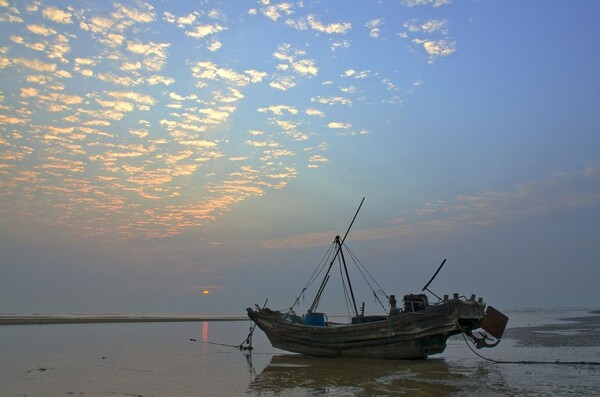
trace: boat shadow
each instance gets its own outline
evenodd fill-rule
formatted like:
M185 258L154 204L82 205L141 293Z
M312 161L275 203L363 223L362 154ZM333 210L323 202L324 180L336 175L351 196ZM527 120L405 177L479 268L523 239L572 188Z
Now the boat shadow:
M323 358L291 354L273 356L269 364L253 380L249 385L248 393L261 396L276 395L349 395L362 396L383 395L446 396L462 389L456 385L461 383L459 378L467 376L463 373L456 372L442 359L403 360Z

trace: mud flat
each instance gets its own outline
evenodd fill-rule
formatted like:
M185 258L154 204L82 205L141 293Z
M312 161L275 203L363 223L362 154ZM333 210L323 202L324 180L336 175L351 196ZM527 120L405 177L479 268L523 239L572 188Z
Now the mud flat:
M517 346L530 347L591 347L600 345L600 310L591 310L589 316L572 317L562 318L559 323L525 327L510 328L506 331L504 337L513 339L517 342Z

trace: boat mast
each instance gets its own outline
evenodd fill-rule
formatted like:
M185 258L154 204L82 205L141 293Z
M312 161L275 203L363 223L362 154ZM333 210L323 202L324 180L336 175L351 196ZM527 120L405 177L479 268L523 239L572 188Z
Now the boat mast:
M314 312L320 300L323 291L329 279L329 274L334 262L337 258L341 251L342 246L360 210L365 199L365 197L363 197L359 206L341 242L340 243L339 236L336 236L336 240L338 248L333 257L329 265L328 269L326 273L315 297L308 311L310 313ZM355 310L358 316L355 301L354 303ZM346 266L344 260L344 268ZM352 294L353 301L354 300L353 293ZM346 275L348 274L346 269ZM343 258L343 252L342 255Z
M336 241L337 243L339 248L338 248L344 269L352 301L356 317L360 316L359 315L352 287L351 282L347 268L346 263L342 249L341 243L339 239L339 236L336 236Z

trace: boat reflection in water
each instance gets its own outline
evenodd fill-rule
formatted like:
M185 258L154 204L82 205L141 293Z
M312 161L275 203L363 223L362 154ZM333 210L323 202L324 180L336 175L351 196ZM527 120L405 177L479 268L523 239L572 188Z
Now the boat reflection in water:
M372 359L359 359L325 358L300 355L275 355L265 368L249 385L248 392L258 395L351 395L362 396L383 395L444 396L458 392L459 388L453 385L467 374L455 371L443 360L439 359L399 361Z

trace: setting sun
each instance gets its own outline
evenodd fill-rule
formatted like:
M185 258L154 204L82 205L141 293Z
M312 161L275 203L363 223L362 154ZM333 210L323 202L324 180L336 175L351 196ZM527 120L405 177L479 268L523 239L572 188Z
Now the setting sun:
M202 291L202 294L206 294L205 295L210 293L210 291L206 289Z

